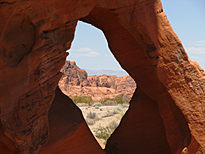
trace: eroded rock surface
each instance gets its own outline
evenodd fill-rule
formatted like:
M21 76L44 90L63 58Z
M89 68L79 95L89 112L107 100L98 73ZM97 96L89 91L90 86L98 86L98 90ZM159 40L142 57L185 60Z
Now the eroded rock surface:
M94 100L100 100L104 98L112 98L118 95L120 95L124 98L129 100L132 96L136 88L136 84L134 80L129 76L119 77L115 76L105 75L96 76L96 75L92 76L88 76L86 71L82 69L79 68L74 61L67 61L61 70L63 74L61 79L59 82L59 86L63 92L64 93L68 96L70 97L77 96L89 96Z
M148 97L140 88L137 88L136 92L135 92L131 101L130 107L128 111L123 118L120 125L112 136L108 141L105 151L108 153L125 153L129 150L129 153L135 153L136 151L139 153L147 153L145 154L152 153L160 153L164 154L172 152L171 151L170 147L167 141L165 129L162 118L159 113L157 102ZM129 140L130 144L128 145L124 144L124 140ZM117 134L121 134L120 136ZM135 130L135 132L132 131Z
M40 150L39 154L44 154L69 153L73 154L78 153L83 154L94 153L105 154L104 150L102 150L100 146L95 140L95 138L91 133L86 123L80 110L72 101L72 100L62 93L59 88L57 88L55 94L56 94L48 114L49 122L49 130L50 134L48 142L45 144L43 146Z
M204 72L198 64L192 62L188 57L179 39L171 27L162 7L160 0L117 0L113 1L107 0L81 0L77 1L69 0L37 0L24 1L0 0L0 98L1 122L0 149L2 153L19 153L24 154L57 152L58 153L105 153L98 145L83 119L79 120L80 112L75 112L76 108L67 107L71 114L66 117L66 111L57 116L58 110L54 112L52 106L73 102L66 98L62 100L57 86L61 76L60 70L64 65L67 49L69 49L74 36L75 28L78 20L89 23L102 30L106 36L110 49L120 64L133 78L142 92L137 92L131 101L131 106L119 127L110 138L106 147L106 153L127 153L127 149L131 149L130 154L139 152L144 154L152 152L147 150L150 146L153 151L157 151L176 154L184 152L191 154L203 152L205 145L205 81ZM153 127L157 129L149 133L160 132L159 137L153 136L156 142L150 142L146 139L148 130L138 128L154 125L149 116L153 114L157 117L156 121L160 127ZM141 102L147 102L141 107L147 112L152 107L156 109L147 116L140 112L134 115L133 110L139 110ZM143 146L137 141L138 131L142 131L144 136L139 136L144 140ZM128 129L131 134L137 134L125 136L121 133ZM59 128L55 123L55 117L59 119ZM61 134L56 134L55 129L63 130ZM157 146L162 149L157 150ZM144 118L145 122L140 120Z

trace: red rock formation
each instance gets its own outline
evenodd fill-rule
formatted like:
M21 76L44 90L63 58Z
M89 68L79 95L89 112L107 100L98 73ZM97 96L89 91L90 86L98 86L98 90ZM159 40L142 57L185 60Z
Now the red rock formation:
M106 97L108 97L112 98L118 95L121 95L126 98L131 98L136 88L136 85L134 80L129 76L120 77L114 76L104 75L96 76L87 76L87 74L85 70L81 69L77 66L75 62L66 61L65 65L64 66L61 70L63 74L61 79L59 82L59 86L61 89L67 96L72 97L77 95L78 96L91 96L93 100L97 100L102 99Z
M63 88L66 89L66 87L73 86L79 86L81 85L86 86L87 83L88 85L87 76L88 76L86 71L82 69L79 68L74 61L66 61L65 64L61 70L61 71L63 74L61 80L63 85L61 85L65 87Z
M40 154L47 154L68 153L75 154L73 153L85 154L92 153L101 154L105 154L104 150L102 150L100 146L95 140L95 138L91 133L84 119L80 110L72 101L72 100L62 93L58 87L56 91L55 99L54 99L50 109L48 119L49 117L49 132L50 134L48 142L42 147L39 153Z
M143 138L151 148L139 147L140 143L134 139L125 137L122 144L122 132L127 129L133 134L138 130L133 124L145 116L141 115L138 119L132 111L139 108L136 104L141 105L140 101L147 102L141 107L144 111L148 112L150 108L155 108L153 112L157 119L161 127L153 127L159 129L149 133L162 132L158 135L162 137L165 142L157 141L156 146L162 147L161 151L166 151L166 153L180 153L186 146L189 153L196 153L199 147L202 154L205 148L205 110L204 106L205 100L205 79L203 70L189 59L179 39L172 29L161 5L160 0L118 0L114 1L106 0L90 0L76 1L68 0L64 1L52 0L54 1L41 0L21 1L6 0L0 2L0 97L1 123L0 150L6 153L18 153L22 153L26 154L55 152L60 153L67 153L67 149L71 153L104 153L100 148L84 122L80 121L75 130L68 129L76 124L69 123L69 118L78 120L79 112L75 115L71 114L67 117L62 113L58 118L61 123L57 129L55 123L55 114L59 113L58 109L52 111L52 106L59 100L64 104L70 100L65 99L61 100L58 96L57 84L61 77L60 70L63 65L67 55L65 51L69 49L74 36L75 28L78 20L90 23L103 31L107 39L110 49L123 68L130 74L140 88L142 92L137 92L131 102L131 106L129 110L117 131L111 136L106 148L107 153L122 153L129 150L129 144L139 148L137 150L143 153L153 153L156 149L155 144ZM64 134L56 134L55 129L63 130ZM148 123L137 123L137 127L142 127ZM150 113L145 120L150 120ZM132 126L128 126L129 121L131 121ZM155 105L150 105L152 101ZM130 153L135 153L138 151L133 151ZM137 96L138 93L143 96ZM139 137L137 133L135 137Z
M129 153L139 153L148 154L152 153L161 154L165 154L170 153L170 147L167 141L165 127L162 119L159 113L159 110L157 102L148 97L140 88L137 88L136 92L135 92L131 101L130 107L128 111L123 118L119 127L115 131L115 132L109 140L105 151L112 154L117 153L121 153L126 154L129 150ZM132 144L124 144L124 141L128 141ZM132 131L135 130L135 132Z

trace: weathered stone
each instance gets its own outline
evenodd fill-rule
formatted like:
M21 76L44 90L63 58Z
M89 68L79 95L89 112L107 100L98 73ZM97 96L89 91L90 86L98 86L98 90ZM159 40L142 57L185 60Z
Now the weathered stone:
M110 154L119 153L126 154L129 150L129 153L136 153L144 154L157 153L166 154L171 153L171 149L167 141L166 133L162 118L159 113L159 109L156 101L149 98L139 87L133 96L131 102L130 107L125 115L122 120L120 126L116 129L114 134L112 136L108 141L105 151ZM124 141L130 142L129 144L125 144Z
M0 149L2 153L18 153L22 154L43 153L87 153L92 154L105 153L100 147L89 130L77 107L73 105L72 101L61 93L57 86L61 76L60 70L64 63L67 55L66 50L70 48L77 22L79 20L89 23L102 30L107 39L110 49L120 64L131 76L135 81L139 88L131 101L131 106L118 128L110 138L106 147L107 153L152 153L156 152L177 154L183 151L191 153L204 153L205 143L205 94L205 81L203 69L189 59L179 39L172 29L162 7L160 0L117 0L113 1L107 0L72 0L58 1L39 0L21 1L6 0L0 2L0 98L1 122ZM156 129L142 129L148 125ZM140 144L138 137L145 142ZM160 141L155 132L159 132ZM156 121L160 127L154 126ZM151 137L153 141L149 141L147 137ZM143 131L143 137L138 133ZM151 119L151 115L157 119Z
M74 61L67 61L61 70L63 74L61 79L58 84L63 93L70 97L79 96L91 96L93 100L98 100L98 101L105 98L112 98L119 95L126 99L130 99L132 96L136 88L136 84L134 80L130 76L118 77L114 75L113 76L107 75L102 75L98 76L96 75L92 76L88 76L86 71L82 69L79 68Z
M76 153L83 154L94 153L105 154L105 152L101 149L100 145L96 142L95 138L91 133L84 119L80 110L72 101L72 100L62 93L58 87L56 91L55 99L54 99L48 114L49 124L49 132L50 134L48 142L41 148L39 154L44 154L69 153L73 154Z

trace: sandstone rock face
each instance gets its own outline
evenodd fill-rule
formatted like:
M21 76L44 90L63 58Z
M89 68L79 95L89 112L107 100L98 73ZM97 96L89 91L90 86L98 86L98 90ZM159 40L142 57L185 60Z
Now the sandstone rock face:
M87 78L88 76L86 71L82 69L79 68L74 61L66 61L65 64L61 70L62 74L63 72L61 80L62 82L62 86L64 86L64 88L71 86L82 86L80 85L86 86L86 84L88 84Z
M175 154L182 153L204 153L205 143L205 81L204 72L199 65L189 59L179 39L172 29L162 7L160 0L117 0L113 1L107 0L81 0L77 1L69 0L60 1L36 0L25 1L15 0L0 0L0 108L1 114L0 149L2 153L18 153L22 154L43 153L104 153L89 130L78 110L72 105L72 101L61 93L57 86L61 76L60 69L64 65L67 49L69 49L74 36L75 28L78 20L92 24L103 31L107 39L110 49L123 68L127 71L137 84L139 88L130 102L131 106L118 128L109 139L105 150L108 154L117 153L121 154L126 153L170 153ZM140 129L150 125L155 130ZM140 143L138 137L142 139L146 143ZM157 141L152 143L149 138ZM157 118L152 120L151 115ZM142 137L138 132L143 132ZM57 133L56 129L62 131ZM135 109L139 113L134 113ZM130 134L124 132L128 130ZM157 123L158 127L153 124Z
M135 92L131 101L130 107L128 111L121 121L121 125L115 130L115 132L109 140L105 151L108 153L121 153L126 154L129 148L129 153L136 153L134 152L141 153L157 153L161 154L170 153L171 151L169 144L168 144L164 125L161 117L159 111L157 103L146 95L140 88L137 88L136 92ZM123 144L124 140L128 140L132 144L126 145L128 144ZM121 136L117 135L121 133ZM132 131L135 130L135 132Z
M83 154L94 153L105 154L104 150L101 149L100 145L96 142L95 141L95 137L91 134L89 129L83 118L82 114L80 110L72 101L72 100L62 93L59 88L57 88L55 94L56 94L50 109L48 119L49 117L49 131L50 133L49 140L40 150L39 154L43 154L72 153L70 154L78 153Z
M136 88L136 85L134 80L129 76L120 77L114 76L104 75L96 76L87 76L87 74L85 70L81 69L77 66L75 62L66 61L66 62L61 71L63 74L61 79L59 82L59 86L64 93L68 96L70 97L77 96L91 96L93 100L98 100L102 99L106 97L112 98L118 95L120 95L124 97L125 98L131 98Z

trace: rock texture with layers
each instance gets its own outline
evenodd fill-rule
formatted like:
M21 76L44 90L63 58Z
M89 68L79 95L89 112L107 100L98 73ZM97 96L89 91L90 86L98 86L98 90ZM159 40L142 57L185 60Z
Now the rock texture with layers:
M97 153L120 154L129 152L133 153L169 153L173 154L184 153L204 153L205 141L205 81L204 72L199 65L189 59L179 39L171 27L162 7L160 0L117 0L113 1L107 0L81 0L77 1L69 0L32 0L28 1L12 0L0 0L0 102L1 124L0 147L1 153L18 153L22 154L43 153ZM110 138L103 152L88 128L76 106L72 106L72 101L56 88L61 77L60 69L64 65L67 49L69 49L74 36L75 28L78 20L89 23L102 30L106 37L111 51L120 64L130 75L135 81L139 87L130 103L130 108L117 129ZM143 146L138 140L139 131L143 132ZM146 126L154 126L155 121L159 126L152 127L156 130L140 129ZM148 142L149 137L156 140L156 142ZM149 117L153 115L158 118L154 121ZM153 108L153 113L144 115ZM153 133L162 137L160 141ZM124 135L122 134L128 130L130 134ZM133 113L136 109L139 113ZM63 131L57 133L58 129ZM140 109L146 112L141 113Z
M96 76L96 75L92 76L88 76L86 71L82 69L79 68L74 61L67 61L61 70L63 74L61 79L59 82L59 86L63 92L64 93L68 96L70 97L77 96L88 96L92 97L92 100L100 100L106 98L114 98L115 96L119 96L119 95L126 99L130 99L135 91L136 87L135 81L129 76L119 77L115 76L105 75Z

